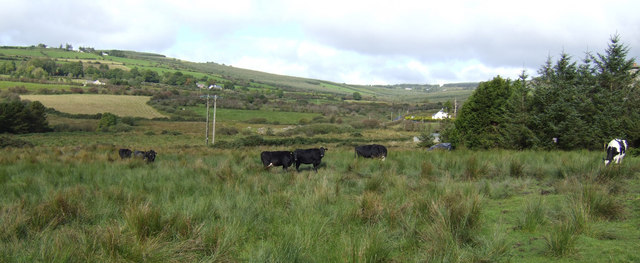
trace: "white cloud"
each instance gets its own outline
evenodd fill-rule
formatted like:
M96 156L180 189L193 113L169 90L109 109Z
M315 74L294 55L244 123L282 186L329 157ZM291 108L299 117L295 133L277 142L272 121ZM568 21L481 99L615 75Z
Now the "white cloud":
M398 83L430 83L489 80L496 75L515 78L525 67L530 75L546 60L547 55L555 56L564 51L580 61L586 51L603 52L611 35L618 33L631 50L630 57L638 57L640 48L640 17L635 13L640 7L640 2L620 0L606 1L554 1L546 0L534 2L508 1L425 1L335 0L313 1L280 0L272 1L253 0L221 1L190 0L132 1L123 0L107 1L52 1L48 0L22 1L0 0L0 45L30 45L41 43L55 46L67 43L105 49L126 49L158 53L198 62L210 61L282 74L361 84Z

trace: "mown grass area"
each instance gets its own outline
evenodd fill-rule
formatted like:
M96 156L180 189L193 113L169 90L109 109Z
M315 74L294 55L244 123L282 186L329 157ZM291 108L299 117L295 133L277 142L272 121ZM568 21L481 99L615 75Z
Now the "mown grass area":
M621 166L603 167L600 152L473 151L429 152L410 147L390 147L388 160L355 159L352 147L330 147L317 174L306 164L297 173L294 167L286 172L278 167L265 171L258 157L261 151L296 147L253 147L225 150L208 147L165 145L163 136L131 147L137 149L154 148L158 153L155 163L147 164L140 160L120 160L117 154L120 144L101 143L99 137L94 135L96 142L20 149L4 149L0 159L0 261L95 262L148 261L177 262L267 261L272 262L443 262L556 262L633 262L639 260L640 212L640 160L628 157Z
M256 123L299 124L301 120L311 121L314 117L321 117L322 115L318 113L285 112L279 111L250 110L234 109L216 108L216 117L217 121L236 122L245 122L250 121ZM198 105L184 108L192 110L201 116L206 117L206 105ZM211 99L210 103L209 112L210 118L213 118L213 99Z
M73 87L74 88L85 88L77 85L53 84L39 83L26 82L6 81L0 81L0 90L5 90L11 88L20 87L24 87L27 91L32 92L36 92L41 89L59 90L62 89L68 90Z
M145 103L151 98L147 96L114 95L94 94L66 94L64 95L21 95L21 98L33 101L39 101L47 107L53 108L61 112L76 114L93 114L109 112L122 117L126 116L148 118L159 118L166 117Z
M37 48L0 48L0 55L9 56L16 56L39 57L59 58L64 59L102 59L102 57L95 54L78 52L72 52L64 50L59 49L43 48Z

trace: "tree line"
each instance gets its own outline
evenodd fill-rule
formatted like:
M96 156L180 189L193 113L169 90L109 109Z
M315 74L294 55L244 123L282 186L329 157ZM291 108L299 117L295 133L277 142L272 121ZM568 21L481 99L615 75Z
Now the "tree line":
M38 101L31 102L16 100L8 100L0 102L0 133L15 133L13 134L29 133L46 132L51 130L46 119L46 109L43 104Z
M198 81L211 82L207 77L198 79L192 75L183 73L179 71L173 72L166 72L161 74L156 71L148 69L140 69L135 67L130 70L126 70L119 68L113 68L108 65L97 62L93 63L83 63L82 61L72 62L61 62L53 60L49 58L32 58L26 61L15 61L11 60L0 62L0 74L5 74L15 78L46 79L53 77L87 78L98 79L107 79L109 84L116 85L128 85L137 86L144 82L149 83L158 83L170 85L195 88Z
M621 43L619 35L613 35L604 53L594 55L588 52L581 63L575 62L570 55L563 52L555 62L550 56L538 71L539 76L530 80L524 71L517 80L505 79L499 76L487 82L482 82L462 107L456 120L446 124L443 134L444 138L456 144L472 149L504 148L509 149L529 149L533 148L570 150L577 149L601 149L603 144L614 138L626 138L633 145L640 145L640 102L640 86L637 79L638 75L633 58L627 58L629 47Z

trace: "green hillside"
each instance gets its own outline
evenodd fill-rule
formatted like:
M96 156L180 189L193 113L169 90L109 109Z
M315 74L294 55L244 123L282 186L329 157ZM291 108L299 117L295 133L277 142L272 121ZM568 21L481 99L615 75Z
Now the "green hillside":
M471 93L478 83L468 83L437 85L421 84L377 85L353 85L322 80L280 75L239 68L213 62L199 63L170 58L160 54L118 50L97 50L90 48L75 50L68 48L48 48L41 45L28 47L0 47L0 91L3 97L31 95L91 94L145 96L150 98L147 103L157 111L154 116L166 116L171 120L202 121L205 117L205 95L218 95L221 99L218 103L222 109L244 110L262 118L261 111L274 112L270 116L295 112L312 114L334 120L357 121L364 119L391 120L403 115L429 116L455 100L461 104ZM56 110L77 115L82 105L65 105L67 110ZM311 119L295 117L288 120L278 117L278 123L295 123L300 120ZM49 101L60 101L60 98L48 98L45 107L61 107ZM112 111L108 107L91 109L97 112ZM235 121L251 120L256 118L244 117ZM93 101L96 97L84 96L86 100ZM219 89L207 90L211 85L216 85ZM125 111L119 111L124 116L133 116Z
M433 86L435 85L404 85L370 86L352 85L327 81L274 74L239 68L213 62L197 63L167 57L163 55L132 51L108 50L92 50L93 52L84 52L54 48L32 47L0 47L0 63L10 61L25 61L35 58L47 58L61 63L76 62L81 61L85 67L92 65L107 65L111 68L118 67L128 71L134 68L141 70L150 70L162 74L169 72L180 72L191 75L198 79L210 79L216 82L232 81L241 86L262 85L273 88L277 88L291 92L301 92L331 94L339 96L348 96L358 91L366 98L378 100L423 102L424 100L441 101L444 96L432 94L440 92L447 92L446 89L436 89L430 90L422 88L406 89L406 87ZM451 90L471 90L477 83L473 84L471 89L469 89L468 83L446 84ZM462 94L463 99L468 95Z

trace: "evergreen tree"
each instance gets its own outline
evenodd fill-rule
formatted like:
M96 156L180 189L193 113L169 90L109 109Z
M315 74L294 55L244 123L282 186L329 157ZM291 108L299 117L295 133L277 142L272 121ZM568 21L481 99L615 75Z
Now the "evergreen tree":
M580 72L577 65L568 54L562 53L560 57L556 63L550 67L548 62L540 71L545 71L545 76L541 77L541 81L536 82L533 98L532 117L532 128L535 132L537 137L540 141L540 146L547 148L557 148L569 150L579 148L590 144L591 132L586 126L584 115L581 111L587 100L586 95L581 91Z
M598 113L595 117L595 122L600 130L599 134L603 142L615 137L624 137L633 136L628 139L636 144L640 138L638 136L639 131L635 124L639 121L638 102L638 92L637 85L634 85L634 80L638 77L638 72L632 72L634 59L627 59L629 48L620 42L620 37L616 34L611 39L605 54L598 54L593 59L595 63L595 67L598 74L596 78L598 90L594 97L594 103L597 108Z
M537 138L531 129L529 128L531 124L530 109L532 102L531 91L527 84L526 80L528 76L524 70L519 77L518 81L514 82L512 86L512 93L506 103L505 117L506 121L500 127L502 142L503 147L509 149L515 149L519 150L531 148L538 144Z
M469 98L463 106L455 123L456 132L448 132L449 136L455 134L457 140L456 144L462 144L471 149L485 149L505 146L500 143L503 142L502 135L500 128L504 126L507 122L505 113L508 100L512 95L511 81L498 76L488 82L482 82Z

